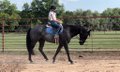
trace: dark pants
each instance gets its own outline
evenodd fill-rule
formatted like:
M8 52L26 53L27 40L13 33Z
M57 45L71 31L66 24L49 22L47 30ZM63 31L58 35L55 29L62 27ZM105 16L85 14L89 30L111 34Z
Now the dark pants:
M54 21L50 21L50 23L52 27L57 29L56 35L57 33L58 35L61 29L60 23L59 25L58 23Z

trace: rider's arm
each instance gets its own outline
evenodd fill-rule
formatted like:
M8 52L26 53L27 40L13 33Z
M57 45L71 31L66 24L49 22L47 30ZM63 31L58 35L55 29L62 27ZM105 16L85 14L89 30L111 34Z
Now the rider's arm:
M55 22L60 23L60 20L56 18L56 13L51 13L51 17L53 21L57 21Z

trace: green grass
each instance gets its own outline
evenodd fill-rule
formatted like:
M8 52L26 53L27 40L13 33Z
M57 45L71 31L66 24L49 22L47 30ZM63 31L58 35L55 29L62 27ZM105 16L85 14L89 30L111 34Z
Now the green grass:
M86 40L85 44L81 46L80 44L79 46L79 41L77 37L73 38L70 43L69 45L70 49L120 49L120 31L105 31L107 32L99 31L95 31L93 32L92 32L90 37ZM27 35L23 33L22 34L20 33L6 33L5 36L5 47L6 51L8 49L19 49L17 50L22 49L26 49L26 44L25 46L26 41L24 40L26 40L25 36ZM56 49L57 47L57 45L55 44L46 42L45 47L45 49ZM0 33L0 50L2 47L2 36ZM37 42L36 49L38 49L38 44Z

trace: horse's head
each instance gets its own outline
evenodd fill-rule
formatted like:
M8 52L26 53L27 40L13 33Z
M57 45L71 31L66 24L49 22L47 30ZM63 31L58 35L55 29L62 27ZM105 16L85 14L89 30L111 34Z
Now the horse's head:
M83 27L80 29L80 34L79 35L80 39L79 37L80 42L79 40L80 45L83 45L85 42L88 36L90 36L90 34L91 30L87 28Z

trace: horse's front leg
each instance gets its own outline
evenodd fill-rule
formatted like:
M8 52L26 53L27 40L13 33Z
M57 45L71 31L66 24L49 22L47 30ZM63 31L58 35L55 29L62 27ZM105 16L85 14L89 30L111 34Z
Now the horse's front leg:
M57 54L58 54L63 46L64 45L60 45L60 43L56 51L56 52L53 57L53 64L55 62Z
M73 63L73 62L70 57L68 46L68 43L65 43L64 46L65 50L67 54L68 60L72 65Z

